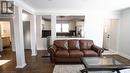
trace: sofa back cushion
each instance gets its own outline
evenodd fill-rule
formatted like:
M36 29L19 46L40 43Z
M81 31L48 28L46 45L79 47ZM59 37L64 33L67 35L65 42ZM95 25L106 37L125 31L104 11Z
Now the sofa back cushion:
M91 46L94 44L92 40L81 40L79 41L81 50L87 49L91 49Z
M80 49L79 42L79 40L68 40L68 49L75 50L76 49Z
M68 44L67 40L56 40L55 39L54 44L58 49L59 50L64 50L68 49Z

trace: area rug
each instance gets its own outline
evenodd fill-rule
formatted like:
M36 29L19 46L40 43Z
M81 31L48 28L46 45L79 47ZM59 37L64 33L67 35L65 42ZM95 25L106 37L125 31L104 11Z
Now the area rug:
M80 70L84 69L84 66L80 64L79 65L55 65L54 70L53 70L53 73L81 73ZM88 73L115 73L110 71L89 71ZM115 72L116 73L116 72Z

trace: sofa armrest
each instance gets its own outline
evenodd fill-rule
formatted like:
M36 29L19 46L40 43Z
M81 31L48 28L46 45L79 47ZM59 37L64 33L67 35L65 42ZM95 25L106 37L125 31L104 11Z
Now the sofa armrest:
M52 45L54 46L51 46L48 50L48 51L50 54L50 58L52 62L55 62L54 56L57 50L56 46Z
M104 51L104 49L95 45L92 45L91 49L98 53L99 56L101 56L101 55Z
M57 50L56 46L52 45L54 46L52 46L48 49L49 53L54 55Z

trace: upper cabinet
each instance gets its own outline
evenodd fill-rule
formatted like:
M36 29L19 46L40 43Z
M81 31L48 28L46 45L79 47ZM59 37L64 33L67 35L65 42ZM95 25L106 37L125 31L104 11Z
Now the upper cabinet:
M42 37L44 38L48 38L46 37L51 36L51 16L49 15L43 15L42 18L41 25L42 33Z

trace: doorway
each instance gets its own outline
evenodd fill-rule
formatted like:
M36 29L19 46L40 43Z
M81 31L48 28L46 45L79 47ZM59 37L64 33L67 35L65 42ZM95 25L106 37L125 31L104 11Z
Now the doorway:
M11 32L10 25L10 21L0 21L0 28L1 42L1 51L5 51L4 50L8 51L12 51L11 47L12 49L11 44Z
M24 49L31 49L31 45L30 32L30 21L23 21L23 31L24 43Z
M118 35L119 23L119 19L110 19L105 21L104 30L103 43L103 48L107 49L112 52L116 52L115 53L118 51L117 44L118 40L116 39L118 39Z

